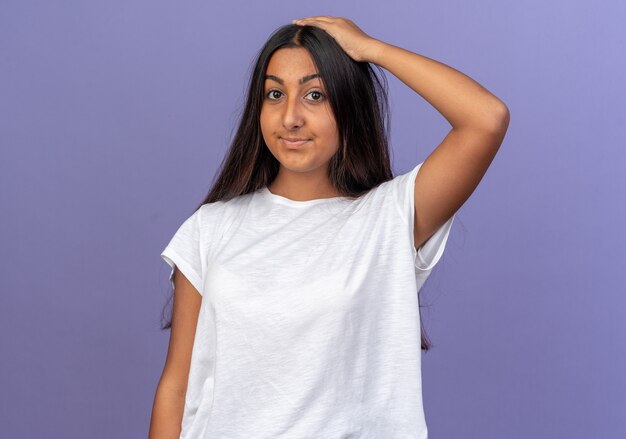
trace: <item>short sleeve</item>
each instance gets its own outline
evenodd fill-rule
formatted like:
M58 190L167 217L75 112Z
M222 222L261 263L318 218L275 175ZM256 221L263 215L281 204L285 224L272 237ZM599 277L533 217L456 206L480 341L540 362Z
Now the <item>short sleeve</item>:
M202 281L203 277L201 227L201 208L193 213L179 228L161 254L161 256L170 267L170 272L169 279L174 289L174 280L173 278L175 265L180 270L201 295L203 295Z
M415 268L419 271L431 271L437 263L442 257L456 214L454 214L449 218L414 252L415 260ZM414 195L415 179L417 174L423 163L422 161L407 173L398 176L393 180L396 180L398 206L401 212L402 216L406 219L409 233L409 238L413 244L414 230Z

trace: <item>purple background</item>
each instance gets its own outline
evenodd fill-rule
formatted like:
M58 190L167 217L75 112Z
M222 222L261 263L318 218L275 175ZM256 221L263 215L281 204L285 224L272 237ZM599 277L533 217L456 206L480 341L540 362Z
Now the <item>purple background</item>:
M295 18L317 15L347 16L372 36L445 63L469 75L505 102L511 111L511 125L499 153L475 193L458 212L445 253L425 287L423 318L434 348L423 356L423 380L426 417L431 438L626 438L626 221L624 168L626 164L626 58L623 3L455 1L443 2L281 2L51 1L2 0L0 8L0 194L2 230L0 318L0 436L15 438L146 438L154 394L165 359L169 333L158 328L168 289L166 265L158 254L206 193L235 127L253 57L273 30ZM391 97L394 170L402 174L427 157L449 131L448 121L418 95L388 73Z

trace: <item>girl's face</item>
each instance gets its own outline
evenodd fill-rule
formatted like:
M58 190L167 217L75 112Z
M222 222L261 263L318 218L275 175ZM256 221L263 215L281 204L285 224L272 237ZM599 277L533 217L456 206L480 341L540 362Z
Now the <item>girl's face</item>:
M264 100L261 108L260 123L263 137L268 148L281 165L281 172L289 171L301 173L315 171L325 173L328 162L339 148L338 132L326 91L308 52L305 48L282 48L273 53L267 68L264 89ZM300 141L292 144L288 139Z

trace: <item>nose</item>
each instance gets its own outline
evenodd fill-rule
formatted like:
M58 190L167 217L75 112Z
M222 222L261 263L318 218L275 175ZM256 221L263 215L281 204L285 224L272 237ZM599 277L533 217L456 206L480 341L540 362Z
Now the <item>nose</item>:
M300 127L304 124L304 118L303 109L297 94L294 94L286 100L283 111L283 125L286 130L291 130L296 129Z

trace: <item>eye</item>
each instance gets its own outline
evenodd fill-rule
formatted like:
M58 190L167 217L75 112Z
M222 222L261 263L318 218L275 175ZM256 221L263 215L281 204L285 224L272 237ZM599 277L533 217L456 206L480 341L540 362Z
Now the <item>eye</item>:
M275 94L283 94L279 90L273 89L266 93L266 98L268 98L271 100L275 100L277 99L273 99L272 96L275 97L276 97Z
M325 96L321 91L315 90L310 91L307 95L311 95L318 96L317 98L313 99L312 100L317 102L325 99Z

